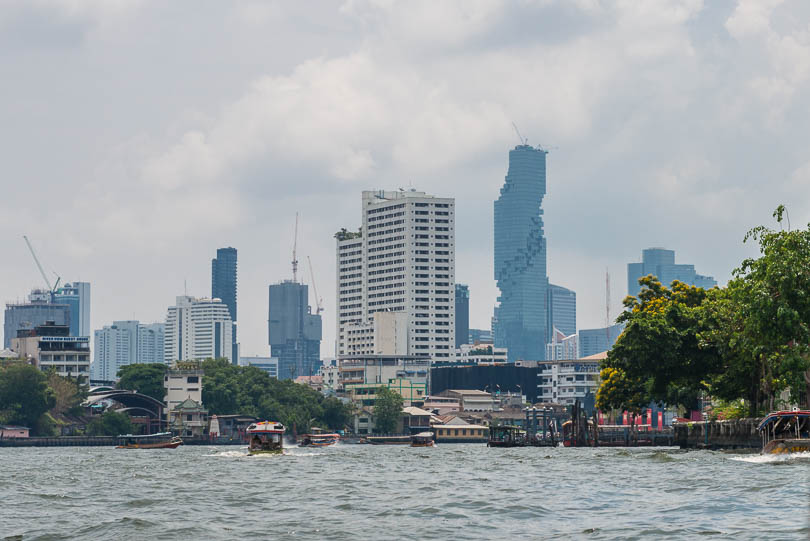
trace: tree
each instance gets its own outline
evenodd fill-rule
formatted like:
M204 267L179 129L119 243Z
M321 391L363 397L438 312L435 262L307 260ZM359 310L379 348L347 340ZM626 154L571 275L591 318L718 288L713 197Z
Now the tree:
M50 414L57 415L61 415L67 413L80 414L80 404L87 398L88 392L88 388L77 380L73 378L60 376L57 372L51 370L47 375L47 383L54 396L55 401Z
M403 399L398 393L383 386L377 389L374 407L374 421L377 431L381 433L392 433L397 426L401 416L403 407Z
M14 363L0 370L0 418L3 422L22 425L36 429L40 417L56 404L53 392L48 388L46 375L33 366L21 363Z
M637 298L628 295L624 302L626 309L616 320L627 325L602 365L601 384L597 394L597 407L604 409L625 407L637 412L651 402L679 404L689 408L695 407L699 394L707 389L706 380L718 366L718 355L715 348L701 344L700 335L704 329L702 306L707 297L707 291L674 280L671 289L664 286L653 275L639 279L642 289Z
M119 380L115 386L119 389L133 390L156 399L163 403L165 396L164 380L167 368L165 364L161 363L149 363L145 364L133 364L124 366L119 369L118 374Z
M115 436L128 434L132 433L133 426L130 417L123 413L110 410L93 419L87 426L87 434L95 436Z

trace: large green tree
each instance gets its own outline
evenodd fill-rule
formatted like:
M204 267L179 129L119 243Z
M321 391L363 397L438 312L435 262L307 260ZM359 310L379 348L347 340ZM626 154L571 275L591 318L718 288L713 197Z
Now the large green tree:
M144 364L133 364L124 366L119 369L118 374L119 380L115 386L119 389L133 390L156 399L162 402L165 397L164 379L167 368L165 364L161 363L148 363Z
M87 431L88 435L99 436L114 436L132 434L133 426L130 417L124 413L109 410L90 421L87 426Z
M39 420L47 411L55 405L55 399L53 393L47 385L47 376L35 367L24 363L13 363L0 370L0 420L6 423L22 425L36 429Z
M376 399L374 403L374 422L376 431L380 433L392 433L396 428L402 414L403 404L403 398L396 392L387 387L381 386L376 390Z

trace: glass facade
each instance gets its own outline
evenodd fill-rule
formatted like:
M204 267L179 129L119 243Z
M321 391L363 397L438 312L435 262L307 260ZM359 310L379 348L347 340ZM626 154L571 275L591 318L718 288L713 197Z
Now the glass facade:
M547 341L547 299L548 289L547 262L547 247L543 229L542 203L546 190L546 151L522 144L509 152L509 169L498 199L494 204L494 258L495 277L500 293L496 307L493 327L495 346L508 348L508 360L543 360L545 356L545 345Z
M576 294L574 291L558 285L550 284L547 297L548 301L547 313L548 315L548 326L547 330L548 336L554 338L554 330L555 328L567 336L575 334L577 329L576 322Z
M675 251L662 248L649 248L642 251L642 263L628 263L628 295L637 296L640 291L639 278L649 275L656 276L663 285L669 287L675 279L687 284L708 289L717 285L713 277L697 274L694 265L688 264L675 264Z
M271 355L278 359L278 379L294 379L299 376L309 376L316 375L321 365L320 358L320 342L322 335L321 315L312 314L308 302L308 286L293 281L286 281L269 286L269 307L268 330Z
M217 249L217 258L212 260L212 298L219 298L228 308L232 322L232 362L236 365L238 358L238 348L236 322L237 318L237 249L230 247Z

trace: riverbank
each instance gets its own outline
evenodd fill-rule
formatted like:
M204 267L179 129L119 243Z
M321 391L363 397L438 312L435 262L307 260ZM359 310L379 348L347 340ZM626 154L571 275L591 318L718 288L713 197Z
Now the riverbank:
M674 444L683 449L760 449L762 444L757 428L761 419L749 418L745 419L701 422L676 423L673 427L674 433Z

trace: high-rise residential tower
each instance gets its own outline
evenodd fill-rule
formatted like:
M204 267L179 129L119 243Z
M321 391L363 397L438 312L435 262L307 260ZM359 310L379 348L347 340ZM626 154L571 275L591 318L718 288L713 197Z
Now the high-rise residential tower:
M233 323L232 325L233 349L231 359L234 364L238 363L237 318L237 249L230 247L218 249L216 258L212 259L212 298L218 298L227 306Z
M639 278L649 275L656 276L663 286L669 287L674 280L678 280L686 284L708 289L717 285L716 280L711 276L705 276L696 273L694 265L690 264L675 264L675 251L662 248L649 248L642 251L642 263L628 263L628 295L637 296L640 291Z
M455 346L457 349L460 345L468 343L469 335L469 288L467 284L455 284Z
M320 366L320 342L322 335L321 315L311 313L311 309L308 303L308 286L290 280L269 286L269 303L268 334L272 357L278 358L278 379L293 379L299 376L307 376L316 375Z
M349 355L348 342L351 333L366 333L365 327L374 324L374 313L384 311L407 313L407 351L396 350L396 355L418 355L447 360L454 354L455 328L455 230L454 199L437 197L413 190L362 192L362 226L359 232L340 231L335 236L337 240L337 337L336 352L338 357Z
M226 358L232 362L232 323L228 307L218 299L198 298L187 296L177 296L175 306L168 307L164 339L164 360L169 363L179 360L200 360L208 358Z
M508 348L508 361L525 360L544 360L547 338L547 298L549 286L547 271L547 247L543 229L542 203L546 190L546 151L523 144L516 147L509 152L509 168L499 197L494 204L494 238L495 278L500 292L493 325L495 346Z

